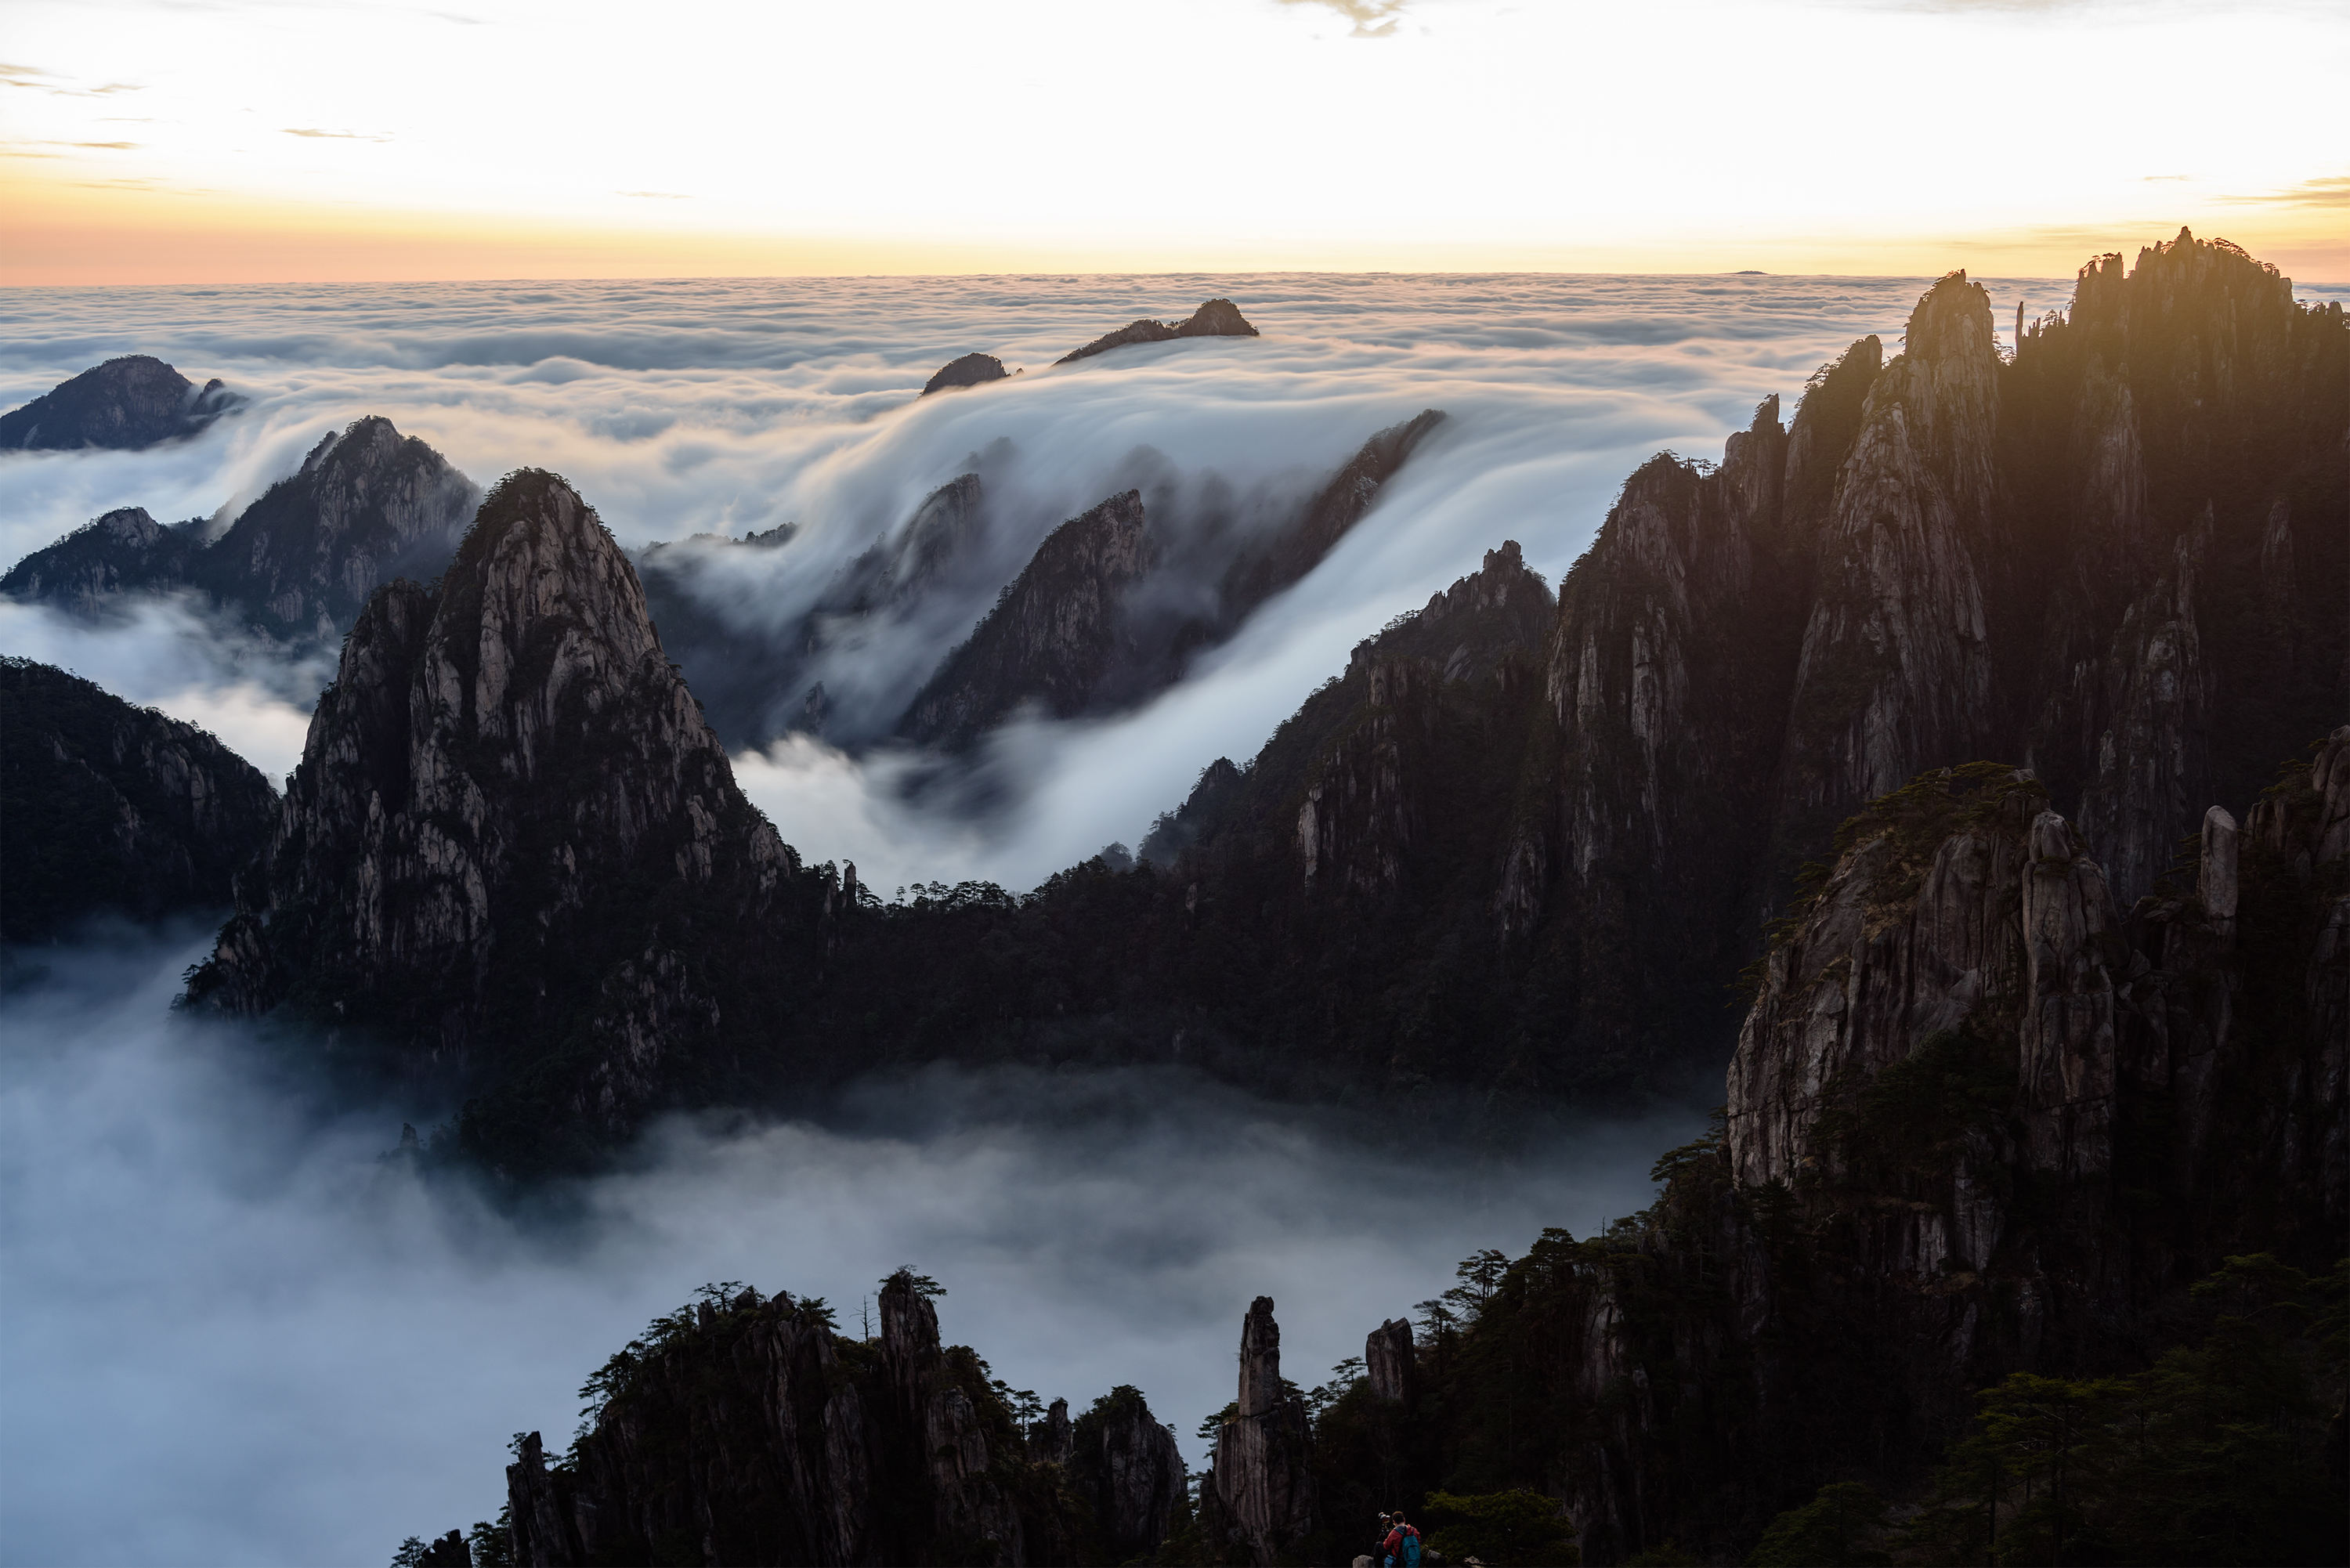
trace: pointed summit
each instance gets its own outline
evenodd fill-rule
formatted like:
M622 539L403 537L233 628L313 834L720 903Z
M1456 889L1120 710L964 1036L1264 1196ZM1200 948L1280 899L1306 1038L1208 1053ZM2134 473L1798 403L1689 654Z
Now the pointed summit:
M366 1027L402 1066L493 1091L533 1074L529 1096L563 1110L504 1128L501 1149L528 1151L554 1121L623 1132L654 1096L660 1074L673 1083L722 1024L756 1014L748 996L776 971L771 917L796 861L736 786L724 753L661 649L633 568L588 504L556 474L525 469L491 492L435 596L404 579L377 591L346 643L337 680L320 701L267 862L190 991L191 999L251 1014L285 1007L336 1033ZM477 1116L500 1116L495 1094Z
M401 433L385 417L367 416L317 441L296 473L272 485L192 564L192 579L274 634L333 636L348 625L377 585L400 576L427 578L441 571L480 494L471 481L425 441Z

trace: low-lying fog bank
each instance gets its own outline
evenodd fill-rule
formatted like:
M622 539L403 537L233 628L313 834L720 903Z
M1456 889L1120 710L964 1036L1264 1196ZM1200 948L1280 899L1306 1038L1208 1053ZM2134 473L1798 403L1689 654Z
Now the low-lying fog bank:
M1399 1099L1351 1121L1268 1106L1191 1078L1148 1073L935 1072L858 1087L813 1119L753 1127L667 1126L634 1168L583 1187L562 1224L528 1225L378 1158L398 1137L397 1111L330 1114L234 1031L168 1014L180 971L203 948L193 932L46 953L47 979L0 998L0 1563L369 1563L405 1537L496 1515L506 1438L519 1428L568 1440L580 1382L614 1349L704 1282L735 1280L830 1299L848 1329L883 1273L910 1262L947 1286L941 1323L1014 1386L1082 1405L1118 1382L1136 1383L1184 1437L1230 1397L1240 1318L1254 1293L1278 1301L1289 1376L1311 1386L1377 1324L1451 1284L1452 1263L1481 1246L1522 1250L1545 1224L1586 1233L1648 1201L1650 1161L1702 1126L1696 1108L1561 1136L1503 1162L1457 1147L1444 1111Z

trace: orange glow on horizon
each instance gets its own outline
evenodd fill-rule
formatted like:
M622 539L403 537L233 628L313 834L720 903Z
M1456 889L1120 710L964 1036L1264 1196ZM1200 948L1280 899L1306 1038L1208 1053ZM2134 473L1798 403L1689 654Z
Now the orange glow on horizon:
M1505 240L1402 243L1338 238L1213 244L1167 237L1111 245L999 237L732 233L652 223L632 225L449 213L383 211L156 190L98 189L13 173L0 181L6 238L0 244L0 286L239 286L286 283L814 275L1329 271L1716 273L1750 268L1787 275L1934 276L1959 266L1990 276L2067 277L2092 255L2169 239L2183 220L2199 234L2227 237L2299 282L2350 284L2350 242L2332 212L2241 208L2163 222L1942 235L1786 235L1571 246Z

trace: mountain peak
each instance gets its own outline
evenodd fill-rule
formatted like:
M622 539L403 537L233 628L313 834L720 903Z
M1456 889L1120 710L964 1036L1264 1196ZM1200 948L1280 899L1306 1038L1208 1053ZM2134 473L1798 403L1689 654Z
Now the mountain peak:
M1199 337L1256 337L1260 334L1230 299L1217 298L1205 301L1188 319L1175 326L1151 318L1140 318L1066 355L1055 363L1066 365L1127 346Z
M196 433L241 402L215 379L200 389L166 362L147 354L111 358L59 384L49 392L0 417L0 450L69 450L88 447L134 451Z
M1964 269L1958 269L1939 279L1918 300L1907 327L1906 352L1929 359L1970 358L1987 360L1995 358L1991 312L1988 292L1979 284L1970 283Z
M560 1160L561 1121L626 1129L654 1098L658 1063L702 1049L724 1021L748 1024L763 1009L745 1001L776 975L775 899L796 861L737 788L724 753L657 640L634 570L588 504L557 474L521 469L494 487L435 592L397 580L372 596L345 644L338 679L319 701L272 855L189 995L241 1012L265 1012L284 1004L328 1030L365 1019L403 1064L486 1089L491 1117L515 1095L557 1096L562 1115L524 1110L496 1140L525 1159Z
M273 484L192 564L191 577L224 603L237 606L273 635L325 637L351 622L376 585L401 576L430 578L441 570L479 494L472 482L424 441L402 434L382 416L365 416L314 444L296 472Z

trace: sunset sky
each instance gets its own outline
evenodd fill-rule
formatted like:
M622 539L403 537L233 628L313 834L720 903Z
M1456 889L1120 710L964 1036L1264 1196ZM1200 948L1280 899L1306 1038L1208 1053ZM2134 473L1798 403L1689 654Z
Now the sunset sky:
M2087 255L2193 228L2230 238L2306 281L2350 281L2350 8L2338 4L2199 5L1864 0L864 0L607 4L605 0L0 0L0 282L42 284L865 273L1326 269L1659 271L2067 275Z

